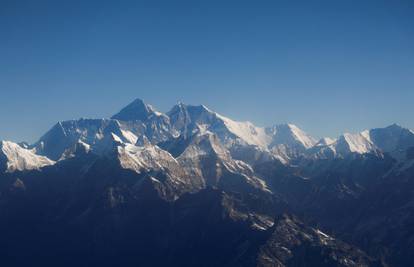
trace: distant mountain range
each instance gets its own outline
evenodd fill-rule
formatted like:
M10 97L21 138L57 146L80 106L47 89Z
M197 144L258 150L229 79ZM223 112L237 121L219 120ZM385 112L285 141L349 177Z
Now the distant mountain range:
M203 106L178 104L165 114L137 99L109 119L83 119L58 122L34 144L1 141L0 146L0 260L6 266L266 266L411 266L414 261L414 132L395 124L384 128L373 129L354 134L346 133L334 139L328 137L317 140L293 124L283 124L262 128L248 122L234 121Z

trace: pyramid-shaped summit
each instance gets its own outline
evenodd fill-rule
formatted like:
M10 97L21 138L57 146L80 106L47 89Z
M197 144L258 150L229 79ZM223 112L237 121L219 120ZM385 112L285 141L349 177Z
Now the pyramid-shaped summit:
M147 119L156 112L152 106L144 103L145 102L141 99L138 98L124 108L118 113L113 116L112 115L112 119L115 119L123 121L144 121Z

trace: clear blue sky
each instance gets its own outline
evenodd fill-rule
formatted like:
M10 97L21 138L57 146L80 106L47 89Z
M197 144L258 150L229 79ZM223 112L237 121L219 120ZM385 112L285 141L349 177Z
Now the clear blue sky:
M414 129L414 1L382 0L294 1L85 1L35 1L1 0L0 8L0 139L34 141L57 121L82 117L108 117L137 97L142 98L163 112L179 101L194 104L204 104L224 115L239 120L249 120L260 126L291 121L315 136L336 136L345 131L358 131L366 128L385 126L394 122Z

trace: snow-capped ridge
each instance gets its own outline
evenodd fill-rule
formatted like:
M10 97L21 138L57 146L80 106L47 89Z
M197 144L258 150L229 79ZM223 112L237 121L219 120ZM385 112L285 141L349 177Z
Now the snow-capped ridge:
M110 119L83 119L58 122L34 145L27 148L35 148L35 153L45 156L53 160L59 160L65 151L70 150L80 141L89 146L91 151L98 154L108 149L107 145L115 141L119 143L142 146L148 143L157 144L169 142L180 137L188 139L197 134L204 134L211 133L215 135L223 147L230 152L233 157L241 160L245 160L252 164L251 160L259 158L275 158L286 164L293 160L309 155L313 158L343 156L349 153L377 153L381 151L386 153L403 154L405 150L414 145L414 136L413 132L396 124L383 128L367 130L356 134L345 133L337 139L323 138L318 141L310 135L292 123L278 124L271 127L259 127L248 121L235 121L216 112L204 105L188 105L180 102L165 114L157 111L150 105L146 104L140 99L136 99L116 114ZM243 157L242 153L250 153L258 154L251 157ZM264 157L260 154L267 154L272 155Z
M266 135L265 128L257 127L250 122L241 122L230 119L214 111L203 105L194 106L181 103L179 103L172 108L167 114L170 118L174 126L174 128L188 135L192 135L200 128L217 134L223 143L226 144L229 138L237 138L249 145L255 145L266 149L270 141L270 137Z
M367 138L366 132L362 132L360 133L354 134L348 133L344 133L338 140L339 143L345 143L348 147L350 152L355 152L361 154L368 153L374 151L376 148L374 144Z
M334 143L337 139L335 139L328 137L324 137L320 139L315 145L315 147L324 146L328 146Z
M369 131L370 138L381 150L385 152L392 153L409 149L410 147L414 147L414 134L411 130L404 128L397 124L393 124L389 126L384 128L374 128Z
M275 126L267 128L267 132L272 136L272 141L270 146L273 147L280 145L301 149L307 149L313 147L317 143L315 139L304 131L300 129L300 128L293 124L280 124Z
M265 129L261 127L257 127L248 121L242 122L232 120L217 113L217 117L221 119L224 123L228 130L235 135L245 142L250 145L255 145L266 149L270 142L271 137L267 135Z
M43 156L36 155L33 150L26 149L15 143L8 141L0 141L0 164L4 166L6 172L22 171L29 170L38 170L43 167L55 164L55 162Z
M202 177L206 185L225 187L233 183L231 179L237 179L241 183L237 186L247 186L269 192L266 183L262 180L254 175L254 172L251 166L244 162L239 160L234 160L231 156L230 152L221 143L219 138L216 134L209 132L201 134L197 134L193 136L192 141L183 152L177 157L177 161L181 164L188 173L196 177ZM234 176L234 178L228 178Z
M133 170L139 173L143 170L154 169L162 169L172 164L177 165L176 160L166 151L161 149L157 146L148 144L144 146L137 146L130 144L126 144L123 146L117 146L117 150L120 161L122 167Z
M58 161L67 160L65 159L73 158L79 155L83 155L88 154L91 150L91 146L88 144L87 144L80 140L78 140L78 141L75 145L70 148L66 149Z
M229 152L221 145L220 141L216 135L210 132L205 132L200 134L196 134L192 139L192 141L180 156L181 158L186 157L188 158L197 157L201 155L210 155L213 153L219 156L219 157L226 158L230 157Z
M138 98L132 102L110 118L123 121L144 121L148 119L152 116L158 116L156 117L164 116L166 116L165 115L158 111L156 111L154 107L148 104L145 104L143 100L142 100Z
M327 146L338 154L343 156L349 153L367 154L368 153L379 155L386 153L390 153L390 155L396 159L405 158L405 151L411 147L414 147L414 135L409 130L395 124L382 128L377 128L366 130L353 134L349 133L345 133L338 138L335 142Z
M371 139L370 132L369 130L365 130L358 133L345 133L339 136L336 140L323 138L312 148L308 150L308 154L315 158L321 158L344 157L348 155L353 153L360 154L369 154L382 155L381 151L375 144Z

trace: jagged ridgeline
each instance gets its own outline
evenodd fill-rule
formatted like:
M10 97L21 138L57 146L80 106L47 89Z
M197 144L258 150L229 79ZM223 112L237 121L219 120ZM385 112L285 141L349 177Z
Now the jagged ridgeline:
M0 147L0 262L4 266L411 266L414 259L414 132L397 125L317 140L293 124L283 124L260 128L251 123L234 121L203 106L178 104L166 113L161 113L138 98L109 119L83 119L58 122L34 144L1 141Z

